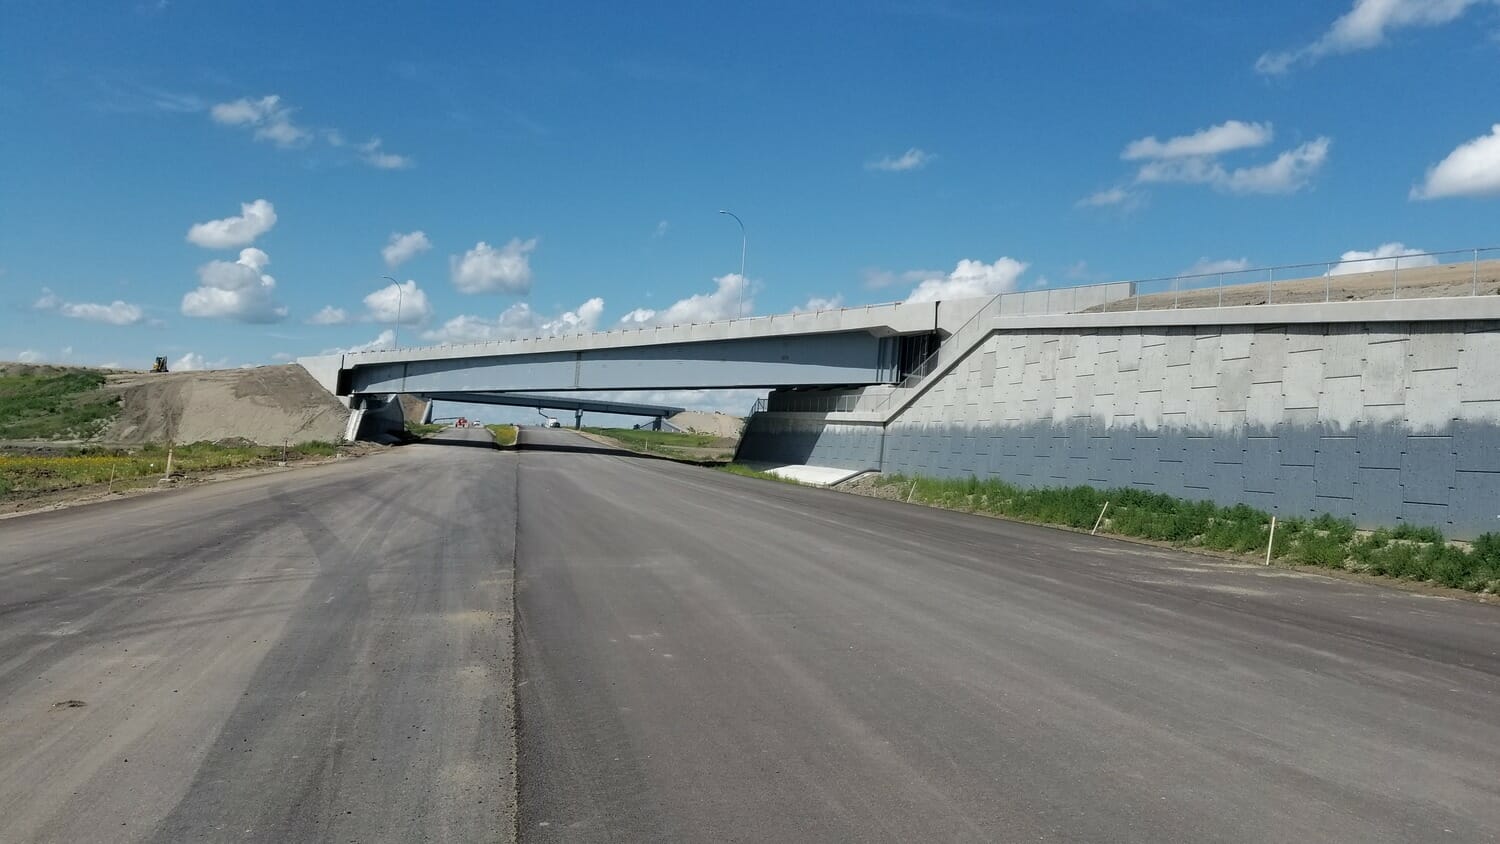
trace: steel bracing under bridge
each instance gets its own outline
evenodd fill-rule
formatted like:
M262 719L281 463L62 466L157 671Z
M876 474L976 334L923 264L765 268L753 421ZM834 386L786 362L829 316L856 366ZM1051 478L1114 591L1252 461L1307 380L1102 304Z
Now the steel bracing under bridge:
M541 410L574 410L576 425L584 412L651 417L653 421L653 427L659 429L662 419L684 411L684 407L614 401L582 397L571 397L518 393L480 392L439 392L419 394L430 402L441 401L531 408Z

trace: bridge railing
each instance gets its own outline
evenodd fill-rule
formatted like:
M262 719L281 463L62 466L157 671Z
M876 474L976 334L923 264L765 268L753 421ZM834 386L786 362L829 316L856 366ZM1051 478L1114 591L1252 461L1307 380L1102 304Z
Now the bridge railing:
M1236 262L1204 272L1049 290L1045 309L1035 313L1093 313L1190 308L1241 307L1251 305L1315 303L1385 299L1413 299L1500 294L1500 246L1428 252L1393 249L1387 254L1346 253L1339 261L1246 268ZM942 370L986 335L993 317L1027 315L1035 312L1015 306L1015 297L1039 292L997 294L887 393L861 396L852 411L881 412L910 395L927 377ZM1122 284L1130 286L1128 296L1105 296L1101 303L1079 309L1078 291ZM1053 295L1072 291L1072 307L1056 310Z
M1086 310L1092 312L1245 306L1250 305L1324 303L1346 301L1462 297L1498 292L1494 284L1500 281L1500 246L1428 252L1391 247L1368 253L1349 253L1335 261L1254 267L1243 261L1226 261L1200 267L1198 272L1135 280L1135 295Z

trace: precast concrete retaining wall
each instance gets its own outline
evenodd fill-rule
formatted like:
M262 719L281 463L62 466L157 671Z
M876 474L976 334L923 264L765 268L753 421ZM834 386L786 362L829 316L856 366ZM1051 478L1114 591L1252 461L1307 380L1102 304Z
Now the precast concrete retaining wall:
M758 414L750 423L742 453L758 458L947 477L990 476L1029 486L1129 486L1226 504L1245 503L1286 517L1331 513L1368 527L1404 523L1435 526L1460 539L1500 528L1500 322L1370 322L996 331L883 426L840 423L838 414Z

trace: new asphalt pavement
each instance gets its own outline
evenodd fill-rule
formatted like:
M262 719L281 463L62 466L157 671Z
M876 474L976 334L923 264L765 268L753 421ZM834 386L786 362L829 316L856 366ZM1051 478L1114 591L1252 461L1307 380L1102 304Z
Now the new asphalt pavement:
M525 841L1500 841L1500 608L728 474L614 450L564 430L525 429L519 453L488 450L482 432L453 432L373 458L0 521L0 841L222 840Z

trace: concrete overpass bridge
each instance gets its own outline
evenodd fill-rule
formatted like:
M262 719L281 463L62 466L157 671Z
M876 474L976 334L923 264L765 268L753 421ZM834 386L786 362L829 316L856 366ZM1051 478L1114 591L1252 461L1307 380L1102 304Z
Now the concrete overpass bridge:
M358 410L377 411L391 395L441 396L442 400L503 403L493 397L512 393L684 389L787 389L860 387L900 383L990 300L973 299L926 303L899 303L683 325L673 325L562 336L302 357L298 362L329 390ZM1133 293L1130 282L1086 288L1083 297L1072 291L1064 303L1061 290L1008 294L997 300L1015 313L1090 308ZM634 413L622 404L615 412Z

